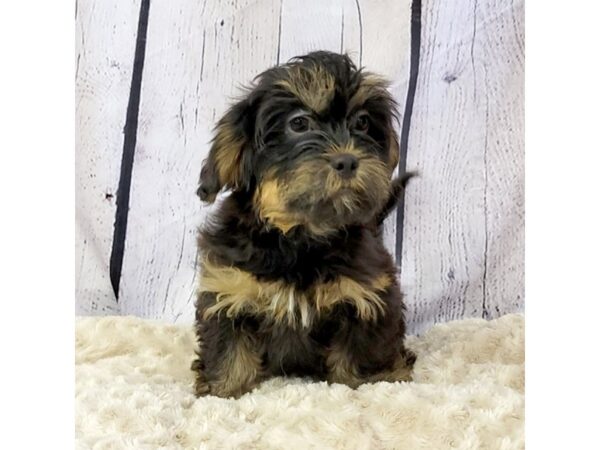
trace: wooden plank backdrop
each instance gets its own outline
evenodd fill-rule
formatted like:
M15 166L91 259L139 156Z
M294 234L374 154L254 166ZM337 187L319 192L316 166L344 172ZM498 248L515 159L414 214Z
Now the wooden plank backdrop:
M112 244L117 187L119 179L124 127L132 73L140 0L85 0L76 2L76 241L76 313L81 314L115 314L120 310L109 280L109 263Z
M77 311L82 314L130 314L173 322L192 322L197 267L196 231L212 207L203 206L194 194L201 163L208 151L212 127L231 101L257 73L290 57L320 49L349 53L358 64L387 77L402 112L408 95L412 27L421 37L416 87L408 144L407 169L417 169L421 175L407 189L403 227L397 225L395 214L384 224L384 240L393 253L402 238L401 277L408 305L410 329L417 333L434 322L467 316L494 317L523 307L523 1L462 0L454 2L395 0L247 0L196 2L186 0L154 1L150 3L135 146L122 267L115 295L109 283L108 266L114 232L115 202L123 145L122 133L128 101L141 0L123 2L80 0L77 10L77 128L77 256L82 262L77 275ZM422 7L419 20L411 22L411 7Z
M524 217L523 46L523 1L462 0L454 2L423 1L420 65L408 147L407 166L422 174L417 182L411 184L406 196L401 281L409 302L409 321L418 332L436 322L468 317L490 318L522 309L524 284Z

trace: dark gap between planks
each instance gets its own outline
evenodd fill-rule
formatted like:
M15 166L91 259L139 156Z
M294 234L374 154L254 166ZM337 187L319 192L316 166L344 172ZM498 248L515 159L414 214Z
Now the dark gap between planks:
M413 0L411 8L411 38L410 61L410 74L402 126L400 141L400 161L398 171L399 174L403 174L406 170L406 164L409 133L419 70L419 64L421 40L421 0ZM404 209L405 191L402 190L398 204L396 220L397 224L396 231L396 264L401 271L403 241L404 219Z
M123 262L129 207L130 190L137 134L141 87L146 45L150 0L141 0L132 77L124 131L124 140L118 188L116 198L116 208L113 237L109 268L111 284L117 301L119 296L119 287Z

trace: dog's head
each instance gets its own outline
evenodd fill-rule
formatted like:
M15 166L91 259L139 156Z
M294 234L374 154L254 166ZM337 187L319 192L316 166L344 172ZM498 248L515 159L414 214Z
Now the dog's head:
M391 177L399 157L398 141L393 126L396 115L395 103L381 78L358 69L348 56L325 52L315 52L292 60L287 64L269 69L257 77L254 85L245 98L231 107L217 125L212 147L202 169L198 193L202 200L212 202L221 188L250 193L256 215L269 226L277 227L285 233L297 226L303 226L314 234L323 235L348 225L367 223L381 210L389 197Z

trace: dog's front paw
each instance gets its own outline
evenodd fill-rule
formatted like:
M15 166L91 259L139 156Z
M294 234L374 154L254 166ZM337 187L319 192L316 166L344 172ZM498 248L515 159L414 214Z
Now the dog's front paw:
M196 377L194 385L194 392L197 397L201 397L211 395L223 398L233 398L237 399L254 388L258 384L258 380L254 383L247 385L233 385L226 380L208 380L203 372L203 368L201 368L201 363L196 362L192 365L192 369L196 372Z
M191 366L191 370L195 372L196 376L194 386L194 391L196 396L199 397L209 395L211 390L210 385L207 381L205 376L203 372L204 368L204 362L200 359L198 359L193 362Z
M235 388L230 388L218 382L211 383L201 376L197 376L195 383L194 390L196 396L199 397L210 395L222 398L232 398L237 399L251 390L243 387Z
M415 363L417 358L416 354L412 351L408 349L404 349L399 356L394 365L393 371L391 373L391 377L390 381L401 381L408 382L413 381L413 367Z
M412 351L406 348L403 354L405 364L410 367L414 366L415 363L417 358L416 354Z
M211 392L210 385L204 380L202 380L197 377L194 388L195 395L198 397L209 395Z

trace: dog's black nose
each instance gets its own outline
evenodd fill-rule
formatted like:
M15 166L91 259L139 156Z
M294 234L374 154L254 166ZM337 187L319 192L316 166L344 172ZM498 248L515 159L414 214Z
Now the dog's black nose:
M344 178L350 178L355 176L359 163L358 159L354 156L350 154L344 153L335 156L331 161L331 165L338 173L338 174Z

